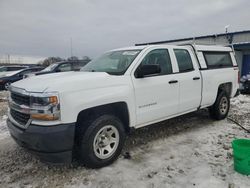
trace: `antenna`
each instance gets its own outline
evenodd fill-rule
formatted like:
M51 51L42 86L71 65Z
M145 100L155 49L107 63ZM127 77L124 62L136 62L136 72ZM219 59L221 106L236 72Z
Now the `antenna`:
M7 54L8 64L10 64L10 54Z

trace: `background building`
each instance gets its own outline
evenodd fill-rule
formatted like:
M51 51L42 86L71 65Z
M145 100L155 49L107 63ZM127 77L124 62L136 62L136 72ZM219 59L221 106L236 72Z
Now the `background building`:
M183 44L190 43L195 44L216 45L221 45L225 46L232 45L235 51L237 62L239 66L240 70L242 76L250 73L250 29L245 31L234 32L218 34L207 35L203 36L186 38L171 40L162 41L137 44L135 45L139 45L160 44Z
M46 58L40 57L27 56L15 55L0 55L0 65L9 64L35 64L39 62L40 61L44 60Z

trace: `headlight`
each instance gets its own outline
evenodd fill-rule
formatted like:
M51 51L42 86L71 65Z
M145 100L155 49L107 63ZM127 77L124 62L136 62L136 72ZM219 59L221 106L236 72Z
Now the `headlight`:
M58 93L36 93L32 93L30 96L30 102L31 112L30 110L31 117L32 119L37 120L49 121L58 120L60 119L60 108L59 97Z
M55 105L59 103L58 98L57 96L43 97L41 97L31 96L30 101L31 99L31 106L45 106L53 104Z

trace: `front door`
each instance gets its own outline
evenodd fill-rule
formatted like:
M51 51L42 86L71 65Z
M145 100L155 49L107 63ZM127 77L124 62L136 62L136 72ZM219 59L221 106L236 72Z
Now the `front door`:
M149 75L143 78L138 78L134 77L133 80L136 102L137 126L141 126L149 124L155 121L163 120L172 115L176 114L178 111L179 87L179 84L177 80L177 74L173 74L172 65L168 49L156 49L149 52L143 59L140 65L147 64L158 64L161 69L160 73L156 75Z

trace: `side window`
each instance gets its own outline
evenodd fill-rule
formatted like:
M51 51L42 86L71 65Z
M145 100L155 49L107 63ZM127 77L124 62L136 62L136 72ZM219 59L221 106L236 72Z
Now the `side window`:
M70 70L72 70L71 65L72 64L66 63L59 65L58 69L56 69L60 72L72 71Z
M172 73L172 69L171 60L167 49L155 49L157 50L153 50L146 55L142 61L141 64L142 65L158 64L160 66L161 70L160 76L161 75L171 74Z
M192 61L190 55L188 51L184 49L174 49L174 51L177 61L179 69L179 72L185 72L192 71L194 70Z
M86 62L78 61L79 62L74 62L73 64L73 68L75 71L79 71L82 67L86 65Z
M20 75L22 78L23 75L31 73L33 71L30 69L28 70L26 70L19 73L19 77Z
M15 67L8 67L7 66L6 71L15 71Z
M72 69L75 71L80 70L80 67L79 62L73 62L72 66L74 67Z
M37 72L41 70L40 68L34 68L36 69L31 69L31 72Z
M22 67L8 67L8 71L14 71L22 69Z
M230 53L228 52L203 52L204 57L207 64L207 67L210 68L220 68L233 66L232 59L231 61Z
M1 71L0 72L9 71L9 68L7 67L1 67Z

